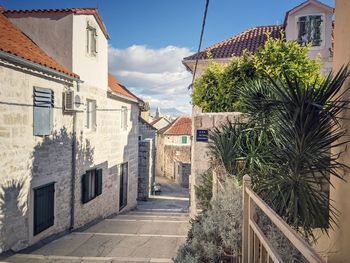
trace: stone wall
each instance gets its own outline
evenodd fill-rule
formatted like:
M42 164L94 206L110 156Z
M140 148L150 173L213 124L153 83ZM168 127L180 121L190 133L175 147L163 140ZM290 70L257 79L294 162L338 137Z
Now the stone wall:
M139 161L138 168L139 166L138 179L138 200L147 200L151 193L152 185L155 180L154 171L154 153L153 142L150 138L145 140L139 141Z
M189 186L189 178L191 171L191 165L190 163L186 163L179 161L177 161L175 165L176 165L176 170L177 168L175 179L176 183L180 185L185 188L188 188Z
M200 142L196 141L196 132L198 129L205 130L209 130L215 127L218 127L223 124L229 121L237 123L241 123L245 121L244 114L237 112L211 113L198 113L192 115L192 130L193 138L192 142L191 163L190 190L190 208L191 216L195 216L197 213L197 202L195 192L195 185L200 184L200 175L210 168L210 164L208 144L207 142Z
M72 160L72 115L62 113L62 93L68 84L40 74L29 74L24 71L15 69L13 65L0 60L0 154L2 162L0 173L0 252L12 249L16 251L36 242L41 239L68 229L70 225L70 215ZM33 234L33 188L55 182L55 222L53 226L35 236ZM53 114L54 132L51 136L33 136L33 86L52 89L55 97Z
M3 161L1 168L0 189L0 251L13 250L19 250L35 243L45 238L69 229L71 221L72 179L73 115L63 111L63 93L70 84L52 78L48 76L43 76L38 72L31 72L20 69L0 60L0 155ZM77 152L75 158L76 165L74 185L74 228L80 227L90 222L119 212L119 168L121 163L128 162L129 166L128 195L128 205L122 210L129 210L137 205L138 155L138 118L139 108L137 104L107 96L105 90L83 84L80 88L83 99L95 99L97 106L97 121L96 130L88 131L85 126L86 120L86 111L76 113L76 131L77 139L76 146ZM52 89L55 97L53 114L54 132L49 136L33 136L33 86ZM53 226L36 235L33 234L34 188L53 182L55 183L55 220ZM103 183L102 194L87 203L83 204L81 200L82 175L87 171L96 168L103 168ZM128 130L121 130L121 106L128 107Z

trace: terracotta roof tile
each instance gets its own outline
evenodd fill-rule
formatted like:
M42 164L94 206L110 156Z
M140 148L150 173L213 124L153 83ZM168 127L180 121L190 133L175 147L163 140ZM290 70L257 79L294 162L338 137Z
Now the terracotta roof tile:
M45 67L47 67L72 77L79 78L79 76L68 69L61 65L48 55L28 37L7 19L4 15L0 13L0 50L4 52L9 53L16 56L27 60Z
M108 85L111 91L119 94L120 95L133 99L139 101L143 101L131 92L116 79L112 74L108 73Z
M3 12L6 16L6 14L11 14L16 13L14 14L29 13L71 13L79 15L94 15L94 16L107 39L109 39L110 38L105 25L99 13L97 8L66 8L64 9L43 9L23 10L7 10Z
M212 58L215 59L230 58L234 56L241 56L245 50L252 53L256 52L260 47L263 47L267 39L266 34L270 34L274 38L280 37L280 33L284 27L280 25L274 25L272 26L260 26L249 29L243 32L228 39L213 45L200 52L184 58L184 60L194 60L198 58L201 59L208 59L207 53L210 51Z
M166 135L191 135L192 133L192 120L190 117L180 116L182 117L178 117L176 120L160 131L162 133Z

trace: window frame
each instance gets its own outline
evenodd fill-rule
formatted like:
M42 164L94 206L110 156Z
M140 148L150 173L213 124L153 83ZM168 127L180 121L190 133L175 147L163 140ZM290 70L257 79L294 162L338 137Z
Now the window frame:
M92 24L92 23L88 21L87 23L86 30L86 52L89 56L94 57L96 57L98 52L98 50L97 46L98 40L97 27ZM94 45L92 44L92 40L94 40Z
M318 45L311 45L310 50L319 50L324 48L325 46L326 39L325 38L326 25L325 27L326 22L326 18L324 13L311 13L309 14L303 14L295 16L296 41L301 45L303 45L303 44L299 42L299 21L301 17L320 16L322 21L320 25L320 38L321 44L317 46ZM309 42L307 43L311 43L311 44L313 43Z
M86 121L85 125L87 130L90 131L96 131L97 127L97 105L96 100L88 99L86 101ZM91 111L90 106L92 105L94 106L92 110Z
M122 106L121 109L121 130L123 131L127 131L128 127L128 108L126 106Z
M55 182L49 182L51 183L44 184L33 188L33 223L32 228L33 232L33 236L36 236L50 228L54 226L55 224L55 210L56 204L55 206L56 201L55 188ZM37 191L39 191L43 189L48 187L52 187L52 193L51 191L52 197L52 201L51 210L53 210L48 212L51 213L52 221L52 223L48 224L45 226L41 228L37 229L38 228L37 223L38 218L37 217L38 207L36 203L37 199Z
M53 133L54 125L54 112L53 114L54 109L55 95L53 90L49 88L45 88L33 86L33 136L48 136ZM39 122L35 120L42 117L43 111L49 111L45 113L48 115L48 127L44 127L40 126Z
M83 173L82 180L82 187L81 189L82 203L85 204L96 198L98 196L102 194L103 184L102 175L104 170L95 168L96 169L91 169L86 171L84 175Z

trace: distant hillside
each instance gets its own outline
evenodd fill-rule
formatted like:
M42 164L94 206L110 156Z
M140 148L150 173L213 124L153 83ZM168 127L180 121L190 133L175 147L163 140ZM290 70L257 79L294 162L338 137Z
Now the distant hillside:
M182 112L175 108L161 108L160 111L162 115L169 115L174 116L187 115L186 113ZM156 110L156 108L152 108L151 106L151 113L154 117Z

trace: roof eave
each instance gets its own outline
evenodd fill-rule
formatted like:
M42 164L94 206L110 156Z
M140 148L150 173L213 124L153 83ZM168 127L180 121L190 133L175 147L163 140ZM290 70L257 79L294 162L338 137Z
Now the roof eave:
M7 52L1 51L0 52L0 58L22 66L30 68L41 72L71 81L74 81L81 82L81 81L78 75L74 76L61 72L56 70L31 61L17 56Z
M114 96L118 98L119 99L125 100L135 103L139 104L140 103L139 100L131 98L127 96L122 95L116 92L110 90L107 92Z

